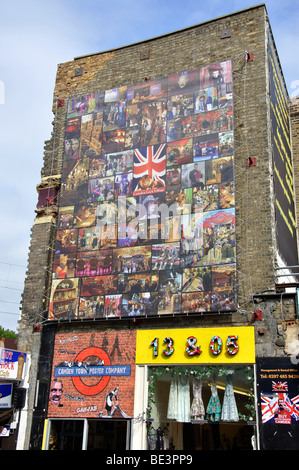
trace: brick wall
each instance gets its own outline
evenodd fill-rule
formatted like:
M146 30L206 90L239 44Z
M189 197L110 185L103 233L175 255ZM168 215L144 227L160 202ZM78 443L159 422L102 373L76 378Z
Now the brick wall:
M52 136L45 142L44 159L39 188L59 188L62 165L66 116L66 105L68 98L141 82L231 59L233 60L234 82L234 113L236 208L237 260L239 312L233 314L177 318L174 324L178 327L234 324L239 326L252 324L252 309L260 307L263 311L263 318L256 323L257 355L284 355L286 321L294 321L296 309L293 297L277 296L275 289L274 274L275 250L271 139L269 117L270 113L267 47L268 19L264 4L186 29L110 51L92 54L58 65L52 108L54 116ZM37 355L39 332L32 333L32 325L46 311L48 299L49 275L52 271L53 249L57 207L39 207L32 233L19 334L19 349L23 350L25 345ZM57 326L57 334L72 333L80 335L84 332L90 337L90 324L77 323L71 326ZM167 328L170 319L161 318L147 321L143 327ZM292 118L294 123L298 121L298 104L293 104ZM123 330L137 327L127 320L120 325ZM245 59L245 51L253 53L253 60L248 63ZM256 165L251 167L247 165L248 158L256 158ZM297 151L298 145L293 131L293 150ZM37 373L38 359L33 364L33 371ZM32 394L34 393L34 374L32 374ZM115 323L110 321L110 326L111 330L115 329ZM299 171L295 161L295 174ZM49 347L49 360L52 351ZM297 189L296 200L299 194Z
M85 362L100 363L103 359L105 367L110 364L112 369L118 366L130 366L130 375L107 376L101 377L78 377L78 385L71 377L65 376L60 379L63 386L63 393L60 400L60 405L49 404L48 417L88 417L97 418L101 412L106 417L105 402L107 394L118 387L117 399L120 409L127 415L132 417L134 408L135 364L135 353L136 331L112 331L100 332L88 330L90 332L78 333L61 333L56 336L53 360L52 382L54 377L55 367L64 362L72 362L83 353ZM113 416L124 417L118 409ZM66 366L66 371L71 370Z
M63 100L93 91L99 91L161 77L174 73L195 68L233 58L234 74L234 92L236 188L236 213L239 220L237 224L238 250L239 292L241 301L245 306L252 292L272 289L274 284L273 269L273 245L271 195L271 180L269 168L269 139L268 118L269 106L267 92L268 82L267 76L266 35L267 27L265 10L262 6L201 25L161 37L115 50L80 58L58 65L54 96L53 109L56 113L56 144L59 144L55 161L61 159L64 139L63 131L66 118L66 106L56 108L57 99ZM246 163L249 156L257 159L257 167L248 169ZM254 61L245 63L245 51L253 53ZM230 29L230 36L223 39L223 30ZM141 54L149 52L148 59L141 60ZM76 75L78 68L82 74Z

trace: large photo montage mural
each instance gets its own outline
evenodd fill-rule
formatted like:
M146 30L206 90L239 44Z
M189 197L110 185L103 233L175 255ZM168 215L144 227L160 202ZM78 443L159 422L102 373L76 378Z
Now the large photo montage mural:
M235 198L234 175L233 92L232 61L220 63L138 84L77 97L68 101L60 198L49 314L50 320L68 320L113 317L148 316L235 311L237 307L236 290Z

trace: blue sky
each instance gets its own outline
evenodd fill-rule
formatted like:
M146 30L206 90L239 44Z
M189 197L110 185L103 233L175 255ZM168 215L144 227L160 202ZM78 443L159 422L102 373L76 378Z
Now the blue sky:
M241 0L212 0L208 2L201 0L115 0L111 2L104 0L52 0L48 2L41 0L12 0L8 2L1 1L0 8L1 17L0 42L1 65L0 70L0 156L1 160L0 209L2 228L0 232L0 326L16 331L19 311L18 306L21 296L28 258L30 231L34 221L37 198L36 186L40 181L40 173L43 162L44 141L51 137L53 116L51 110L57 65L81 55L102 51L129 44L200 23L261 3ZM286 1L270 0L265 2L288 89L290 95L299 94L299 63L298 59L299 33L299 0Z

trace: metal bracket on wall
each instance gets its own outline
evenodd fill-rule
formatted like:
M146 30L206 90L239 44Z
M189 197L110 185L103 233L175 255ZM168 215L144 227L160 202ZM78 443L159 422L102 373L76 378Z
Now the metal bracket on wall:
M83 74L83 67L79 67L81 68L76 68L75 71L75 77L80 76Z
M261 320L263 315L261 310L254 310L252 314L252 319L253 321L257 321Z
M221 35L221 39L227 38L231 37L231 29L224 29L223 31L222 29Z
M247 51L246 50L246 55L245 59L246 57L246 62L252 62L253 60L253 53L251 53Z
M247 160L247 166L250 167L255 167L257 163L257 161L255 157L249 157Z
M140 53L140 60L145 60L150 58L150 50L145 50L141 52Z

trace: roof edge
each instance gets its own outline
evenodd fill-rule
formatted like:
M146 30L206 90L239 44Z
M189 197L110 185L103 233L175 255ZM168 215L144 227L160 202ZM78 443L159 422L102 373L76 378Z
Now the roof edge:
M261 3L256 5L249 7L227 14L220 16L210 20L205 21L201 23L196 24L177 30L153 37L125 45L110 49L98 52L87 54L80 56L74 57L73 61L93 56L107 53L138 45L141 44L166 37L176 33L187 31L196 27L204 25L221 19L226 18L229 16L233 16L251 10L259 8L264 7L267 13L266 3Z

